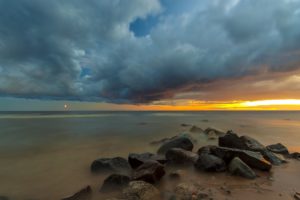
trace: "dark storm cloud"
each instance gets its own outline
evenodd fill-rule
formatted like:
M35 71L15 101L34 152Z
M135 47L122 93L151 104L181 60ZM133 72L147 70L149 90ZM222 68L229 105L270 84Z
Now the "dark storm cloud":
M189 85L207 83L222 79L232 79L245 76L254 75L264 66L270 71L286 71L298 69L300 44L300 0L222 0L188 1L193 6L186 6L182 12L168 12L169 9L161 7L158 1L122 0L97 1L69 0L42 1L36 0L11 0L9 1L0 1L0 95L33 98L84 100L88 101L131 102L141 103L171 97L176 93L176 89L180 89ZM136 37L130 30L130 24L140 18L147 22L147 16L156 17L157 21L149 34L143 37Z

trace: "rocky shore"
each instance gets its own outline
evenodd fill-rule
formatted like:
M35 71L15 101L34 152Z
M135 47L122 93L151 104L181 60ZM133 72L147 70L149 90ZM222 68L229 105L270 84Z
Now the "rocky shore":
M216 199L211 189L192 182L179 182L184 175L182 171L192 168L195 172L214 173L225 173L233 176L237 176L251 180L261 178L256 172L264 172L266 177L271 171L273 166L283 165L287 165L290 159L300 160L300 153L296 152L290 153L288 149L281 143L273 144L265 146L255 139L245 135L240 136L236 133L232 131L223 132L212 128L208 128L204 130L199 127L186 124L181 125L185 127L190 127L190 133L195 134L203 134L207 136L208 140L217 140L219 145L211 145L203 146L198 149L194 149L194 143L196 142L190 134L182 134L169 138L165 138L149 143L158 146L156 153L129 153L128 158L117 157L109 158L99 158L92 162L90 169L92 174L105 173L110 174L98 189L92 192L91 186L87 186L75 194L62 199L65 200L87 200L92 199L93 194L99 192L105 194L107 200L203 200L207 199L211 200ZM176 180L176 184L171 190L165 191L159 190L156 186L163 177L169 180ZM223 186L219 189L224 190L225 194L230 196L225 199L230 199L231 190ZM293 198L299 200L299 193L295 192Z
M272 181L273 168L283 166L287 166L292 162L300 162L300 153L296 152L291 152L282 143L270 144L266 146L254 138L241 134L236 133L230 130L226 132L212 128L203 129L199 127L188 124L182 124L181 126L187 129L186 133L182 133L168 138L157 138L153 141L149 141L149 145L153 146L157 150L154 152L146 152L142 153L128 152L128 157L103 157L95 159L90 165L90 169L86 169L92 176L97 178L98 174L106 178L96 187L93 185L82 186L82 188L66 197L62 197L61 200L93 200L97 199L102 200L196 200L243 199L243 193L233 198L235 191L225 182L231 179L237 179L245 185L246 189L248 187L261 194L268 190L259 184L265 180ZM201 178L204 179L206 174L214 179L205 184L197 182L201 173ZM207 145L202 145L197 147L197 135L206 138ZM216 178L221 175L227 176L225 181L220 185L214 183ZM300 200L300 195L299 191L294 191L288 196L292 199ZM11 200L11 198L0 195L0 200ZM276 195L281 199L288 199L279 192ZM244 187L237 182L237 187ZM192 176L192 179L187 179L186 176ZM161 185L168 185L168 187L161 187ZM211 145L212 142L217 145ZM221 199L219 194L222 194Z

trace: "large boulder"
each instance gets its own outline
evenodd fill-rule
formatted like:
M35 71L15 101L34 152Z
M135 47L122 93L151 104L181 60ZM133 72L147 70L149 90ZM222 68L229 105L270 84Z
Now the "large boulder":
M198 154L194 153L190 151L187 151L183 149L179 148L171 148L173 149L169 149L166 153L166 158L169 164L186 165L193 164L197 161L198 157Z
M154 183L160 180L165 174L164 166L161 164L155 161L148 161L141 165L135 170L134 171L132 176L133 180L140 180L151 183Z
M94 161L93 162L91 165L91 171L95 173L100 172L117 172L124 173L128 174L129 173L131 169L129 164L127 160L121 157L117 157L113 158L101 158Z
M282 144L281 143L277 143L277 144L268 145L266 148L270 151L274 153L286 155L290 154L289 153L288 149Z
M76 193L68 197L61 199L64 200L91 200L92 198L92 190L90 186L87 186L85 187Z
M256 175L254 171L245 163L239 158L237 157L235 157L230 163L228 168L230 173L234 175L236 175L244 177L249 179L253 179L256 178Z
M222 172L226 170L226 165L224 161L220 158L214 155L205 153L201 153L198 158L194 165L196 169L198 169L210 172Z
M219 137L219 146L224 147L241 149L242 150L246 150L250 151L259 152L263 155L264 158L270 162L275 165L279 165L283 162L274 154L270 151L263 145L259 142L253 138L248 136L242 136L240 137L236 134L231 131L228 131L226 135Z
M128 161L131 167L134 169L138 168L141 165L148 161L156 161L162 164L165 164L166 162L165 156L161 155L158 155L150 153L146 152L148 153L137 154L133 153L129 154L128 159Z
M194 146L190 139L189 139L186 137L177 137L175 138L170 140L164 143L158 150L158 154L165 154L169 149L176 148L180 148L185 150L192 151L192 150Z
M102 192L107 192L116 191L120 190L124 188L128 185L130 181L130 177L124 175L118 174L113 174L109 176L104 180L104 181L102 186L100 190Z
M159 200L161 199L161 195L159 190L151 184L148 183L143 181L133 181L131 182L130 182L128 187L123 190L123 193L127 200Z
M260 152L256 152L245 150L236 149L223 147L211 146L210 149L211 152L216 156L222 159L227 163L229 163L234 157L238 157L244 162L251 167L265 171L269 171L272 167L271 163L269 161L265 160L261 153Z

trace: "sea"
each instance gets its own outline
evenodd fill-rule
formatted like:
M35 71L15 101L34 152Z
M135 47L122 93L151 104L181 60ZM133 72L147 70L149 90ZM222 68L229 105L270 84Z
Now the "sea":
M195 125L204 129L211 127L224 131L231 130L241 135L248 135L255 138L265 145L273 144L279 142L287 146L291 152L300 150L300 112L294 111L214 111L192 112L136 111L101 111L94 112L80 111L46 112L0 112L0 195L19 200L50 200L61 199L75 192L86 185L90 185L97 193L105 176L101 175L95 175L90 172L90 166L93 160L99 158L121 156L125 158L131 153L156 152L159 146L151 144L152 141L157 141L180 134L190 134L195 140L195 151L202 146L209 144L217 144L216 140L208 140L204 134L189 132L190 126L182 126L183 124L190 125ZM300 173L292 168L291 173L299 177ZM102 199L97 194L94 199ZM211 181L211 175L205 179Z

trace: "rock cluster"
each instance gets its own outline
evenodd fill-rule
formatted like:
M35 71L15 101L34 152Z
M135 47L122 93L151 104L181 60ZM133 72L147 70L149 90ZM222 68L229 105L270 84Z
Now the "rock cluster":
M218 146L210 145L204 146L193 153L194 146L193 141L185 135L177 136L161 140L155 144L160 144L156 154L147 152L139 154L135 153L130 153L127 159L119 157L111 158L101 158L94 161L91 165L91 171L94 173L110 172L111 174L104 181L100 189L100 192L122 191L120 197L113 199L118 200L158 200L163 198L183 200L190 199L211 199L210 194L198 188L194 185L182 183L178 185L173 192L169 192L161 193L155 186L167 173L169 178L178 180L181 176L179 172L168 172L166 166L189 166L201 171L208 172L227 172L232 175L243 177L249 179L253 179L257 178L255 170L270 171L273 165L279 165L285 162L285 158L291 158L300 159L300 153L294 153L290 154L287 148L280 143L267 146L263 145L255 139L248 136L239 136L235 133L231 131L224 133L215 129L210 128L203 130L192 125L191 131L195 133L203 133L209 135L215 135L218 139ZM63 200L81 200L89 198L91 191L89 186L74 195Z

